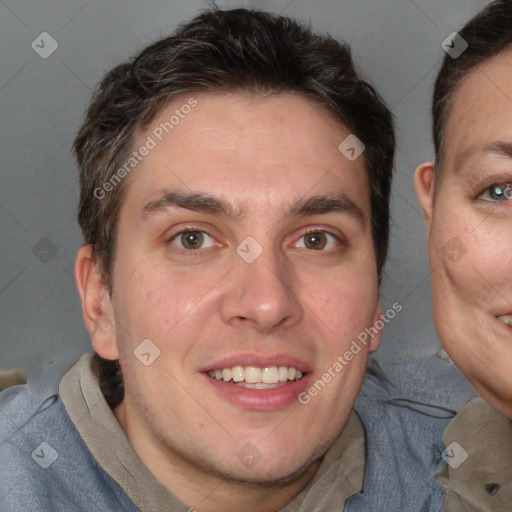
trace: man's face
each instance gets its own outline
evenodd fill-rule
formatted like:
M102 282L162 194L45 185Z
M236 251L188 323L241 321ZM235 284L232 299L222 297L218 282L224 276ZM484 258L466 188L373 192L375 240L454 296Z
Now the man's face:
M512 334L512 51L490 60L470 74L457 93L447 126L446 137L446 150L441 181L437 186L435 199L428 189L428 165L418 169L416 178L418 190L430 225L429 248L432 271L433 301L436 326L444 347L455 363L484 397L512 418Z
M214 474L249 482L274 481L303 471L331 445L345 424L362 381L369 347L365 347L307 406L298 402L297 395L308 390L349 348L360 332L374 323L379 313L377 276L370 224L369 184L362 157L351 163L337 148L350 133L324 109L297 95L288 94L266 99L199 92L173 101L144 132L137 135L133 148L140 148L150 135L157 144L130 175L119 217L113 278L112 308L116 321L115 342L125 377L125 399L115 412L122 421L132 443L154 460L186 462ZM175 206L167 199L178 191L184 194L205 194L229 205L230 215ZM152 133L192 96L198 103L160 142ZM303 215L286 214L299 199L302 205L314 196L341 199L332 212L333 202ZM143 356L149 365L142 364L133 353L145 339L145 354L157 347L160 356ZM231 375L251 381L280 379L277 384L223 381ZM297 382L296 369L305 375Z

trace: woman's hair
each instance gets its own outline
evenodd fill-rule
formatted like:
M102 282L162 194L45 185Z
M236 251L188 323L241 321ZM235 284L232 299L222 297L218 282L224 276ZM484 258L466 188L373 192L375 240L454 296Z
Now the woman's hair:
M467 43L468 47L459 57L453 58L447 53L444 57L443 63L436 80L434 88L432 111L433 121L433 137L436 159L436 174L440 179L445 149L445 136L447 124L457 91L464 80L476 67L495 56L512 45L512 0L498 0L490 3L458 31L459 36Z

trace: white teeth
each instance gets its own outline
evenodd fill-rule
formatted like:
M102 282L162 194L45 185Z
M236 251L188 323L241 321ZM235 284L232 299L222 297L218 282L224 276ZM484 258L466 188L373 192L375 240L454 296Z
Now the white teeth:
M236 366L232 368L232 378L234 382L240 382L244 380L244 374L243 367L241 366Z
M288 368L285 366L280 366L278 370L278 374L279 380L280 382L284 382L288 380Z
M278 369L277 367L273 366L274 367L269 367L263 368L262 373L262 381L263 383L272 384L279 382Z
M291 381L300 380L303 376L303 372L293 367L280 366L280 367L275 366L262 368L249 366L245 367L238 365L231 368L225 368L221 370L208 371L208 375L213 378L227 382L232 381L243 386L258 389L264 389L273 385L291 380Z
M512 326L512 315L502 315L504 316L500 316L497 318L507 325Z
M262 382L261 377L261 368L255 367L246 367L245 370L245 381L248 383L253 383Z

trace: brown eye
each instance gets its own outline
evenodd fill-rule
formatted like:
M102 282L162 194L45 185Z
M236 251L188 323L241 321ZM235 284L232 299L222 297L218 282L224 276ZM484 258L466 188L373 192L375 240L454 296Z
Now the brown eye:
M320 232L315 233L309 233L305 236L306 246L310 248L317 249L323 249L327 242L325 234Z
M304 240L304 244L302 247L313 250L320 251L326 250L334 248L339 242L338 238L334 235L325 231L319 231L309 232L303 235L299 240Z
M178 233L171 238L168 243L177 245L179 248L187 250L196 250L211 247L214 243L213 238L204 231L196 230L189 230ZM210 239L210 244L205 246L204 244L209 241L207 240Z
M196 249L200 247L202 243L203 239L202 233L198 232L187 232L180 235L180 240L184 247L188 249Z

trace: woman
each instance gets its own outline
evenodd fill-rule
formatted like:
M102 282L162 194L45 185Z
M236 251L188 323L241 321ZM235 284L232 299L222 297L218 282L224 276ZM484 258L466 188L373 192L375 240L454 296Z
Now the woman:
M448 51L436 82L433 102L435 162L421 165L416 171L415 184L426 222L432 275L433 310L436 328L446 352L482 396L471 400L445 431L443 438L447 447L446 457L448 464L439 479L448 491L443 511L476 510L511 510L512 504L512 169L512 2L500 0L491 3L465 26L448 44L450 48L459 46L461 53L456 59Z

